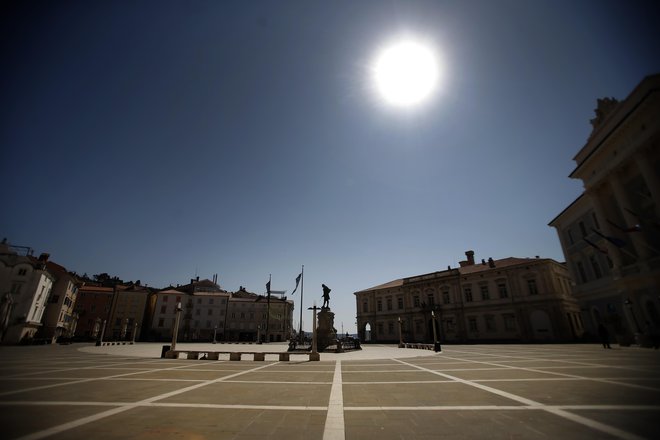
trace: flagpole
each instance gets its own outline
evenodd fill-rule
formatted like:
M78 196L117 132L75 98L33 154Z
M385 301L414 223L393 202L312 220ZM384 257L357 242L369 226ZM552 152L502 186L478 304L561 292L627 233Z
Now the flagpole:
M266 336L266 340L267 344L269 342L270 330L270 296L271 296L270 292L271 280L272 274L269 274L269 279L267 293L267 317Z
M299 333L300 343L302 344L304 341L302 330L302 319L303 305L304 283L304 265L302 265L301 276L301 289L300 314L299 329Z

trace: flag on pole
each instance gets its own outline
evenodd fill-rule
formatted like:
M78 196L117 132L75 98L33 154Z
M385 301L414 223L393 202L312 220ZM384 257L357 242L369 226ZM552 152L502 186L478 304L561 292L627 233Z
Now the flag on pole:
M607 249L601 248L597 245L586 238L584 238L584 241L588 243L591 246L600 252L604 254L606 254L608 253Z
M639 224L636 224L631 227L623 227L613 222L608 219L607 222L619 230L623 232L629 233L636 232L641 232L642 228Z
M296 277L296 285L292 293L292 295L294 294L298 287L302 276L302 273Z
M605 239L619 248L623 247L627 244L625 241L615 237L607 236L603 234L597 230L593 228L591 228L594 233Z
M266 287L267 293L270 297L271 289L271 281L270 280L266 283Z

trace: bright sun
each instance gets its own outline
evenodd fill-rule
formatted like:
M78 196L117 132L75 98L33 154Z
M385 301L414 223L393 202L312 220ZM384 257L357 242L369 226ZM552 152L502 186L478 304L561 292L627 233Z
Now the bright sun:
M384 49L378 54L372 67L373 79L376 89L385 101L394 106L409 107L420 103L430 96L438 83L439 71L437 60L432 50L428 47L412 40L402 40Z

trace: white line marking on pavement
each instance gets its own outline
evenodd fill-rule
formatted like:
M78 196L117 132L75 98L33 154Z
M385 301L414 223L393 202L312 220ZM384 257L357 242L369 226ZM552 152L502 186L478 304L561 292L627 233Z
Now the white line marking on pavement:
M178 367L173 367L161 369L147 370L108 376L84 379L70 381L47 385L38 386L34 387L15 390L0 393L0 396L15 394L31 391L46 389L62 386L75 384L88 382L92 381L113 379L131 375L154 372L160 371L180 369L186 366L180 366Z
M643 389L654 391L660 390L659 388L635 384L602 378L582 376L573 374L563 373L552 371L548 371L536 368L532 368L512 366L508 366L504 364L499 364L494 362L480 361L473 361L473 363L477 363L499 367L504 367L511 370L522 370L537 373L543 373L568 378L599 382L623 386L632 388ZM451 357L447 356L447 358L458 360L462 358ZM573 367L548 367L551 368L575 368ZM536 379L530 378L530 382ZM446 372L451 370L442 370ZM479 369L472 369L475 370Z
M247 373L262 369L272 365L276 365L277 363L272 364L268 364L231 375L197 384L146 399L108 410L89 416L26 435L15 440L37 440L93 422L141 406L186 392L211 384L221 382L226 379L229 379Z
M565 410L554 407L544 405L541 403L504 391L467 380L417 366L421 370L426 371L455 380L466 385L472 386L519 402L534 407L544 410L558 416L589 427L596 430L627 440L643 440L643 438L632 433L569 412ZM399 360L397 361L407 365L414 366L416 365Z
M345 440L345 433L343 399L342 381L341 360L336 360L335 369L333 380L324 431L323 440Z

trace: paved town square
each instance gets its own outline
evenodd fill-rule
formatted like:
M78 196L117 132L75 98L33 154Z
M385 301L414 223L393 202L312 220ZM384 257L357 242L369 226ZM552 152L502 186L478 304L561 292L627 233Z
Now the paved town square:
M367 345L364 350L340 354L321 353L321 362L298 361L280 362L268 355L263 363L246 356L240 361L218 360L160 359L161 344L145 344L99 347L77 344L66 346L0 347L0 425L5 439L294 439L394 439L553 438L574 439L597 438L654 438L660 413L660 351L630 347L616 347L606 351L598 345L445 345L442 352L396 348L391 345ZM218 344L214 349L230 351L285 351L285 344L250 345Z

